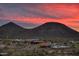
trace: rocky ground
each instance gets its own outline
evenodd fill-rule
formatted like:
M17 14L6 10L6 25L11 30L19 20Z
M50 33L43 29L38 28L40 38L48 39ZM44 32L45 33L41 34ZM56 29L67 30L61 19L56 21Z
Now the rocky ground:
M74 55L72 56L77 55L79 55L78 46L78 44L74 44L70 45L71 46L66 48L64 47L59 47L61 48L54 46L56 47L53 47L49 46L52 44L54 43L52 43L49 45L50 44L47 44L43 42L44 43L34 42L20 41L4 40L0 40L0 55L3 56L69 56ZM66 43L65 42L65 44L66 44ZM45 44L46 44L46 45L45 46Z

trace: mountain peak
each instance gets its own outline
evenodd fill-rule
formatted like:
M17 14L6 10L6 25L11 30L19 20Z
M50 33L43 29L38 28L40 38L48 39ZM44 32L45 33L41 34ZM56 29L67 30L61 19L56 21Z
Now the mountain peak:
M6 24L16 24L13 22L9 22Z
M58 22L46 22L48 23L44 23L47 24L62 24Z
M6 24L3 25L18 25L13 22L9 22Z
M72 33L76 33L76 31L61 23L57 22L48 22L46 23L41 25L36 28L33 29L39 30L42 31L40 30L47 31L53 31L50 33L54 32L60 33L59 32L65 33L63 32L68 33L68 32Z
M50 29L57 29L57 30L68 26L65 26L65 25L58 22L48 22L46 23L45 23L37 27L37 28L41 28Z
M59 25L57 26L62 25L64 26L65 25L58 22L48 22L42 25L48 25L53 26L57 25L55 26Z
M12 22L9 22L1 26L1 28L8 29L18 28L23 29L22 27Z

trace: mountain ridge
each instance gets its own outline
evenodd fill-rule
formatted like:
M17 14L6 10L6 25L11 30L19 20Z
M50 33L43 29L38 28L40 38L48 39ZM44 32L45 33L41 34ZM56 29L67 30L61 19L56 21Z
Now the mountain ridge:
M10 39L18 39L16 38L21 39L27 39L31 38L31 39L35 38L42 39L40 38L45 39L49 39L47 40L51 39L49 40L55 40L57 38L61 38L59 39L65 38L66 40L66 38L70 40L69 38L73 38L75 40L79 40L78 37L79 39L78 35L79 37L79 32L76 31L70 28L63 24L56 22L49 22L41 25L35 28L31 29L26 29L12 22L8 22L10 23L5 24L0 27L0 38L4 39L2 38L7 39L5 38Z

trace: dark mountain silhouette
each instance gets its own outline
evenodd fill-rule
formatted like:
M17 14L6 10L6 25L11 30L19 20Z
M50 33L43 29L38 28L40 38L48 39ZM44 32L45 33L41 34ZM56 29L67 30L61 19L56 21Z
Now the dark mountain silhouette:
M63 24L55 22L50 22L46 23L38 27L33 29L35 32L39 32L39 34L46 34L44 33L48 34L52 35L51 34L56 36L59 35L57 36L66 35L68 36L69 35L74 35L75 33L75 36L78 32L70 28Z
M63 24L55 22L49 22L41 25L33 29L26 29L12 22L10 22L6 24L1 26L0 29L0 38L2 38L7 39L5 38L10 39L18 39L16 38L20 39L24 39L35 38L41 39L54 40L59 40L57 39L63 40L61 39L70 40L79 40L79 36L78 38L79 34L77 31L76 31L70 28Z
M37 36L42 37L47 39L53 39L53 38L56 39L56 38L59 39L60 38L61 39L61 38L65 38L65 39L67 38L68 40L70 39L72 39L72 38L76 40L79 40L79 39L78 39L79 37L78 36L79 36L79 33L76 31L72 29L65 25L60 23L57 23L57 22L48 22L48 23L43 24L33 29L32 29L33 33L35 33ZM70 38L68 39L68 38Z
M16 30L20 30L25 29L20 26L12 22L10 22L6 24L1 26L0 28L9 30L12 29L10 30L15 30L16 27Z
M5 24L0 27L0 38L5 38L3 39L8 38L10 38L8 39L13 38L11 39L22 38L27 30L28 33L27 29L25 29L22 27L12 22L8 22L10 23ZM26 34L27 34L27 33L26 32Z

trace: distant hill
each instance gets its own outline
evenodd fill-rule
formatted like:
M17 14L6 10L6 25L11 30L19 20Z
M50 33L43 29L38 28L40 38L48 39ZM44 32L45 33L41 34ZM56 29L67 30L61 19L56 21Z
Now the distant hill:
M59 40L57 39L64 40L62 39L69 40L79 40L79 32L76 31L70 28L63 24L55 22L49 22L41 25L33 29L26 29L12 22L8 22L10 23L5 24L0 27L0 38L7 39L18 39L16 38L21 39L27 39L34 38L32 39L36 38L40 39L53 40Z
M46 39L59 39L60 38L61 39L66 38L64 39L68 39L68 40L73 38L75 40L79 40L79 32L76 31L63 24L55 22L50 22L43 24L33 29L32 30L33 33L40 37L42 37Z
M38 34L43 34L41 35L48 34L49 36L53 35L51 36L72 36L78 34L78 32L70 28L63 24L55 22L49 22L44 24L43 23L40 27L39 25L38 27L33 29L33 31L38 32Z
M25 29L22 27L12 22L8 22L10 23L5 24L0 27L0 38L5 38L3 39L8 38L10 38L8 39L13 38L13 39L16 38L14 39L18 38L22 38L23 34L28 30L26 29Z
M0 27L2 29L11 30L9 29L14 30L15 30L16 27L16 30L20 30L25 29L20 26L12 22L8 22L10 23L5 24Z

